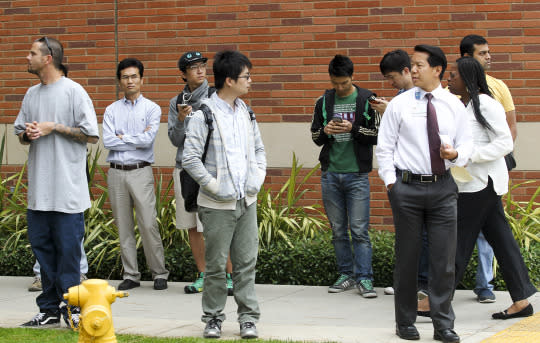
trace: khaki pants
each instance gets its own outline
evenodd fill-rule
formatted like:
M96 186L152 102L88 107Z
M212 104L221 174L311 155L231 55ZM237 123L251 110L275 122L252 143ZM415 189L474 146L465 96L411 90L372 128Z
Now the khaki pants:
M164 251L156 219L153 169L149 166L142 168L126 171L110 168L108 174L108 187L109 197L116 225L118 227L122 261L124 270L123 278L139 282L141 274L138 270L136 244L134 229L135 225L133 209L135 209L137 221L147 263L154 279L159 278L167 279L169 272L165 267L164 258Z

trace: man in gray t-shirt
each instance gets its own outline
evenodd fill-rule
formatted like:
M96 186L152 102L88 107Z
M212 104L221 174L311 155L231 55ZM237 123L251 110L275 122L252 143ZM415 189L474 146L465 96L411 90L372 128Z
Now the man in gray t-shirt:
M60 326L60 311L69 326L68 311L73 324L78 325L78 308L59 307L63 300L62 296L70 287L79 284L79 264L81 252L80 245L84 232L84 210L91 206L85 169L87 143L97 144L99 134L96 116L91 100L85 90L78 84L62 75L63 46L56 40L45 36L34 42L27 57L29 72L38 76L41 82L30 88L25 95L20 111L14 125L14 131L22 145L30 145L28 159L28 208L27 212L28 236L33 252L41 266L41 272L43 292L35 299L40 311L34 318L21 326L28 327Z

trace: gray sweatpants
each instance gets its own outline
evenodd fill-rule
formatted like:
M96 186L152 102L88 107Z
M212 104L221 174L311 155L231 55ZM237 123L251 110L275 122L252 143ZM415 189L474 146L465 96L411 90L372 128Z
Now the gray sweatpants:
M213 318L224 320L226 316L223 312L227 298L226 278L226 269L227 257L230 252L233 269L232 277L234 286L234 297L238 307L238 323L257 322L260 316L260 312L255 291L255 269L258 251L258 236L256 202L246 207L245 198L237 201L235 210L221 210L204 207L199 207L199 216L204 228L206 269L204 275L204 289L202 297L202 306L203 312L202 321L206 322Z

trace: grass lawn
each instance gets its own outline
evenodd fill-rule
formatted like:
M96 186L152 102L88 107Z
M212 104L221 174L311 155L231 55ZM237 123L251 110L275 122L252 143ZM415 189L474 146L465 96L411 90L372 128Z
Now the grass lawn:
M5 328L0 328L0 343L76 343L78 340L78 333L68 330L64 328L60 329L41 329ZM118 343L185 343L208 342L215 342L224 343L233 342L237 343L242 340L223 340L207 339L196 337L172 338L161 338L133 335L116 335ZM282 343L286 341L270 340L249 340L250 343L264 342L267 343ZM290 340L286 343L293 343Z

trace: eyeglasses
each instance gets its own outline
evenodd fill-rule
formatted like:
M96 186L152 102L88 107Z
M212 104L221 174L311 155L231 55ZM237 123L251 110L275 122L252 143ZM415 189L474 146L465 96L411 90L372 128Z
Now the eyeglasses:
M139 75L135 74L131 75L125 75L121 76L121 79L124 80L137 80L139 77Z
M45 35L42 39L45 43L47 47L50 52L50 54L53 58L54 54L53 56L53 51L51 47L50 46L48 38Z
M250 75L249 71L247 75L238 76L238 78L245 78L247 80L251 79L251 73Z
M199 63L201 64L196 64L188 66L187 69L193 70L206 69L207 65L206 63Z

